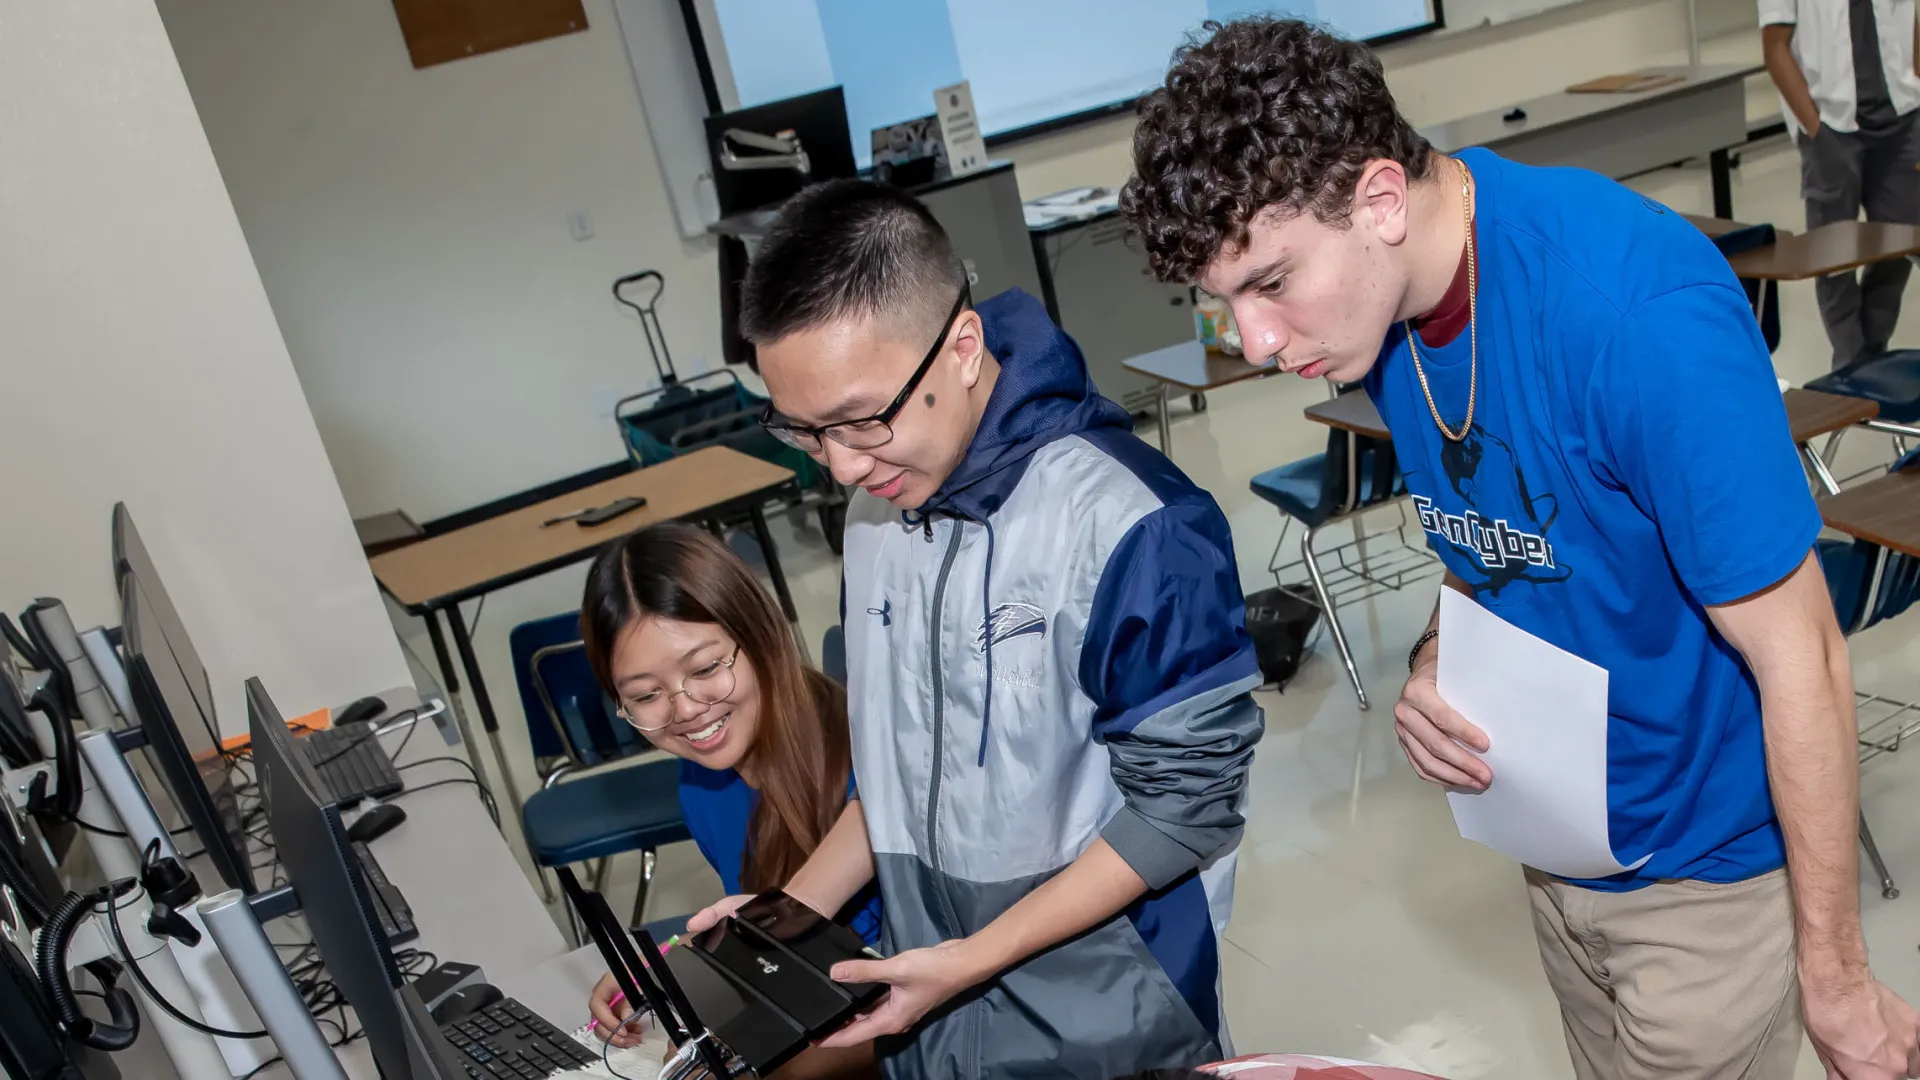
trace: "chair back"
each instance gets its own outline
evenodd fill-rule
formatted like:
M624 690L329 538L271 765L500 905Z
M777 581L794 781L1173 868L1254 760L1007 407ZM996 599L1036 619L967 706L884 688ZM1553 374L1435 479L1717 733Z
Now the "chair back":
M1770 354L1777 350L1781 335L1778 296L1778 282L1770 280L1740 279L1760 327L1763 339ZM1729 258L1748 252L1773 245L1777 239L1775 227L1768 222L1733 230L1712 239L1723 255Z
M578 614L565 613L516 625L508 638L517 682L535 760L565 758L577 767L586 767L639 753L651 748L643 735L619 719L595 678L580 639Z

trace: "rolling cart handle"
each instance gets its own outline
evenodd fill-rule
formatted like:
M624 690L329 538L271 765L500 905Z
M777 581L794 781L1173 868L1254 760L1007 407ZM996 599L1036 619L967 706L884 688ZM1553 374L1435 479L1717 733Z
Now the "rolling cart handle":
M657 271L648 269L616 279L612 286L612 293L616 301L635 310L639 316L661 387L672 386L678 382L656 307L664 292L664 277ZM625 287L649 280L655 285L654 292L643 302L635 302L622 294Z

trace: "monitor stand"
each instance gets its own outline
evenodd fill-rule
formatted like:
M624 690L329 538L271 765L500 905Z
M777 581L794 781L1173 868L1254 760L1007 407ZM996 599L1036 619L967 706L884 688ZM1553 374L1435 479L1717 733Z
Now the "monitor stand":
M262 930L255 908L290 910L290 887L241 901L238 892L210 897L179 912L202 932L199 944L190 947L177 940L150 937L145 930L150 903L144 892L118 915L129 944L154 987L174 1005L213 1027L239 1031L263 1026L274 1038L246 1040L216 1038L181 1025L148 1001L142 1011L158 1032L179 1076L188 1077L245 1076L267 1062L276 1044L298 1080L345 1080L336 1059ZM96 827L121 836L86 832L96 860L109 880L139 876L138 853L157 842L161 857L178 855L119 744L122 739L138 742L139 731L89 732L78 739L86 785L80 817ZM319 1057L309 1051L317 1043Z

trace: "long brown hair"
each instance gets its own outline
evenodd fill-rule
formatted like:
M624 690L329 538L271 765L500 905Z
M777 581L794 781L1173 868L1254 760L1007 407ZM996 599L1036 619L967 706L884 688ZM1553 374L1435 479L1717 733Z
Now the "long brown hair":
M717 626L737 644L758 678L762 701L756 740L743 760L760 785L741 872L743 888L756 892L784 885L813 852L844 808L851 765L845 690L801 661L797 646L772 597L738 557L711 534L690 525L669 523L647 527L611 544L595 560L587 576L581 615L581 632L589 660L603 689L617 701L611 669L613 643L636 620L650 616Z

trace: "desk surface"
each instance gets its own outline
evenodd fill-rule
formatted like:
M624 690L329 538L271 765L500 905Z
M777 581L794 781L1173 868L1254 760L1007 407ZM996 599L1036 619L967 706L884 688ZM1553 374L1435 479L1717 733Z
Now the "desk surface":
M1920 253L1920 225L1856 221L1840 221L1796 235L1781 231L1775 244L1729 258L1729 262L1738 277L1751 279L1796 281L1823 276Z
M1709 238L1715 238L1737 230L1750 227L1750 223L1702 215L1683 213L1680 216Z
M1620 110L1658 104L1666 100L1709 89L1763 70L1759 65L1724 65L1689 68L1685 66L1649 68L1635 74L1674 74L1682 76L1681 82L1637 93L1571 93L1564 91L1517 103L1526 113L1526 119L1509 123L1502 118L1515 106L1503 107L1420 129L1420 133L1441 152L1450 153L1470 147L1498 148L1501 143Z
M1304 414L1309 419L1339 429L1382 440L1390 438L1390 433L1371 398L1364 389L1354 389L1329 400L1317 403L1304 409Z
M1796 388L1785 390L1783 395L1793 442L1806 443L1813 439L1869 420L1878 415L1878 403L1866 399Z
M1819 504L1825 523L1832 528L1905 554L1920 557L1920 468L1887 475L1821 500Z
M1205 392L1236 383L1269 375L1278 369L1273 363L1255 366L1242 357L1208 350L1197 341L1172 346L1125 360L1122 365L1132 371L1191 392Z
M478 595L586 558L604 542L653 523L686 518L788 482L793 472L726 447L709 447L377 556L370 563L381 588L407 609L417 612ZM561 514L605 504L627 496L644 496L648 505L596 527L582 528L569 521L542 529L541 523Z
M1794 443L1804 443L1820 436L1872 419L1879 411L1876 403L1863 399L1793 388L1783 394ZM1309 419L1336 428L1379 439L1390 438L1389 430L1374 404L1364 390L1357 389L1305 408L1304 415Z

